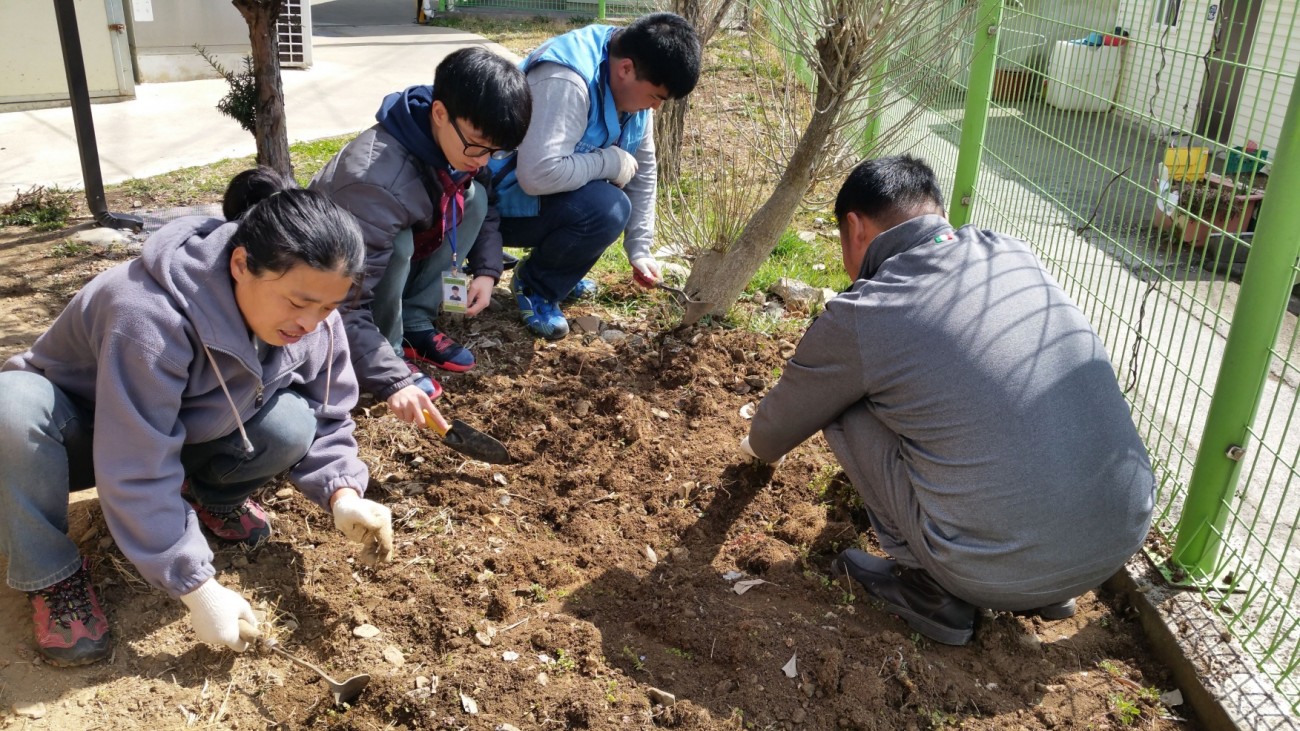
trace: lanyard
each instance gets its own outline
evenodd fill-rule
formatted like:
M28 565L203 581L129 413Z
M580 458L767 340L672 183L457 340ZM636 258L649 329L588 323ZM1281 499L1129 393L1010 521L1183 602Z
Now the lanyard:
M463 200L464 193L461 189L461 181L457 180L454 173L448 173L445 185L449 184L450 190L444 191L444 201L443 220L444 226L443 239L450 248L451 254L451 267L453 271L459 269L459 263L456 246L457 242L457 230L460 222L461 214L456 203L458 195Z

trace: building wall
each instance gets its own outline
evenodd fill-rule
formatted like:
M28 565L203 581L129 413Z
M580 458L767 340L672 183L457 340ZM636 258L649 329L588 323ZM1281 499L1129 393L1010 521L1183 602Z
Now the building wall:
M68 100L67 82L53 3L48 1L20 0L0 0L0 28L6 29L6 38L0 45L0 67L5 70L0 76L0 109L9 110L57 105ZM129 98L135 95L127 46L121 0L75 0L76 14L90 97L100 99ZM123 24L121 31L109 29L110 24Z
M1194 130L1206 73L1202 56L1211 48L1215 23L1207 18L1211 5L1222 6L1218 0L1182 0L1178 25L1169 27L1156 17L1165 0L1122 0L1121 23L1130 30L1136 43L1128 49L1118 102L1134 110L1128 113L1148 126L1154 133L1162 135ZM1263 149L1275 152L1288 101L1300 63L1300 45L1293 36L1298 30L1296 0L1255 0L1263 4L1247 72L1244 79L1230 142L1235 147L1255 139Z
M227 69L236 72L242 70L243 58L251 53L248 25L238 10L229 1L163 0L136 0L135 7L148 10L147 16L133 8L129 18L137 76L140 82L166 82L219 77L218 73L198 54L194 46L200 45Z
M1266 69L1281 73L1248 71L1243 87L1234 134L1234 144L1243 144L1248 138L1258 141L1261 147L1275 154L1288 102L1294 88L1294 81L1300 70L1300 13L1295 0L1265 0L1259 24L1259 33L1252 47L1250 65L1252 69Z

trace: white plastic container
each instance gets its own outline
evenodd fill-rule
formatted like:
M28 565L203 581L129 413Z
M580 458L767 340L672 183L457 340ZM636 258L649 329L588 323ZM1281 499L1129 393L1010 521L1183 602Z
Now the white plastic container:
M1060 109L1093 112L1107 111L1113 102L1120 78L1123 46L1091 46L1059 40L1055 45L1049 63L1045 99L1050 104Z

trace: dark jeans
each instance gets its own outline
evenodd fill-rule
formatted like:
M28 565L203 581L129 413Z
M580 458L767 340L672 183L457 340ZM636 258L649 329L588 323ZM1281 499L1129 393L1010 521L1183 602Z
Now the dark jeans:
M575 191L542 196L540 213L537 217L502 218L500 227L506 246L529 248L531 252L525 263L516 269L514 275L526 289L552 302L560 302L590 270L607 247L623 233L631 213L631 204L626 193L604 180L590 182Z

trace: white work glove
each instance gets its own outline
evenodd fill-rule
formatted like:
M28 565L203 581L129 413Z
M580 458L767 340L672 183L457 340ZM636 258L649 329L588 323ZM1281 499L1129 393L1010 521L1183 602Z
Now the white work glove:
M639 168L634 155L618 147L603 148L601 153L605 160L605 171L612 167L615 172L607 175L608 181L620 188L624 187L634 176Z
M779 465L786 459L784 455L774 462L768 463L760 458L752 449L749 442L749 436L745 436L741 441L739 447L740 452L746 457L753 460L774 465Z
M646 288L654 288L662 279L662 274L658 262L651 257L639 257L631 261L634 281L639 285Z
M244 620L256 627L257 620L248 601L238 593L222 586L214 579L208 579L196 589L179 598L190 611L191 624L198 639L212 645L224 645L238 652L242 652L247 649L249 643L240 637L239 620Z
M390 509L383 505L357 496L355 492L349 490L334 501L332 511L336 527L350 540L364 545L359 559L367 566L391 560L393 548L393 535Z

